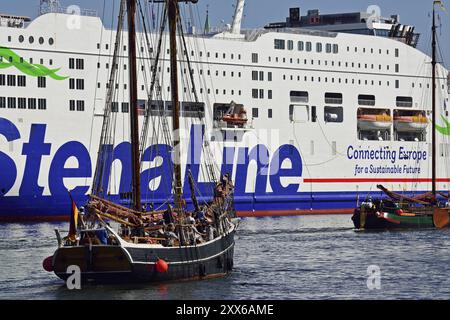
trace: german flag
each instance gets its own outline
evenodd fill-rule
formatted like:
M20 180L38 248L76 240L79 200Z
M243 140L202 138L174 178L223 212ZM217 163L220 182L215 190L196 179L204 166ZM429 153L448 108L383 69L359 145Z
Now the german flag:
M70 195L72 205L71 206L71 213L70 222L69 233L68 237L71 242L76 242L76 238L78 221L79 212L76 204L72 197Z

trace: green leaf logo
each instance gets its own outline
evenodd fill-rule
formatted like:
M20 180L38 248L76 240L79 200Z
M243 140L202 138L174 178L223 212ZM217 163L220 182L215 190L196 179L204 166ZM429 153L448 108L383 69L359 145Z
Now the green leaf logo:
M443 127L436 125L436 130L442 134L445 135L450 135L450 124L446 119L444 116L441 116L442 119L446 125L446 127Z
M18 55L8 48L0 46L0 56L4 59L0 63L0 69L6 69L12 67L14 67L23 73L30 76L35 77L49 77L55 80L59 81L68 79L70 77L64 77L56 74L61 68L55 69L50 69L42 65L36 64L31 64L20 58Z

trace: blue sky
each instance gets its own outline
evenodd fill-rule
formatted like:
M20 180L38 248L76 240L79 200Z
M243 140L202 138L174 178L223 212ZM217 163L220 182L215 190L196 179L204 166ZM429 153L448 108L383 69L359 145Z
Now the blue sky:
M290 7L300 7L303 15L308 9L318 9L323 13L366 11L369 5L378 5L381 9L382 15L387 17L393 14L399 14L402 23L415 25L418 32L422 34L420 42L420 49L428 53L430 52L431 28L431 19L428 14L431 12L433 0L332 0L247 0L243 27L259 27L271 22L284 21ZM222 24L222 20L230 24L234 11L233 6L236 0L199 0L198 11L203 20L207 6L209 6L211 25L216 26ZM24 15L35 17L39 11L39 0L1 0L0 7L0 12ZM440 33L440 41L441 49L444 55L444 62L448 69L450 65L450 1L446 0L449 16L440 11L442 26ZM63 6L78 5L83 8L94 9L101 15L103 11L103 3L109 4L107 10L111 8L112 1L119 2L115 0L60 0ZM106 14L109 21L111 20L111 15Z

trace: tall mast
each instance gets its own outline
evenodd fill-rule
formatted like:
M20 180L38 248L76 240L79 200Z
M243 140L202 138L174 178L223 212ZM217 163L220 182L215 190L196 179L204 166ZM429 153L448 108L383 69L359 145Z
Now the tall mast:
M433 196L436 196L436 164L437 160L436 157L437 152L436 151L436 67L437 63L436 58L436 24L435 7L433 3L433 15L432 38L433 36L432 43L432 192Z
M139 143L138 107L137 85L136 50L136 24L135 20L136 16L136 0L127 0L128 31L129 65L129 80L130 114L131 157L132 171L132 205L134 210L141 211L141 197L140 174Z
M170 37L170 58L171 80L172 104L173 143L174 153L173 151L174 171L174 195L175 207L181 211L182 207L181 201L182 199L182 183L180 146L180 131L179 133L180 125L180 111L178 79L177 50L177 39L176 35L177 29L177 22L179 11L178 0L167 0L168 8L169 27Z

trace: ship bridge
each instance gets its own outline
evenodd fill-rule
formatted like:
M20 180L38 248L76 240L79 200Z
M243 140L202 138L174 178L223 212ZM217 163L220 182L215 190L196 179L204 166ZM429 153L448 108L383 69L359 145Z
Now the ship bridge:
M300 8L291 8L290 13L285 22L281 22L271 23L265 26L265 29L295 29L299 28L344 33L359 34L391 38L407 44L413 47L417 46L421 34L415 33L415 26L405 25L400 23L400 17L397 15L393 15L389 18L384 18L372 12L361 12L330 14L321 14L319 10L309 10L305 16L301 16Z

